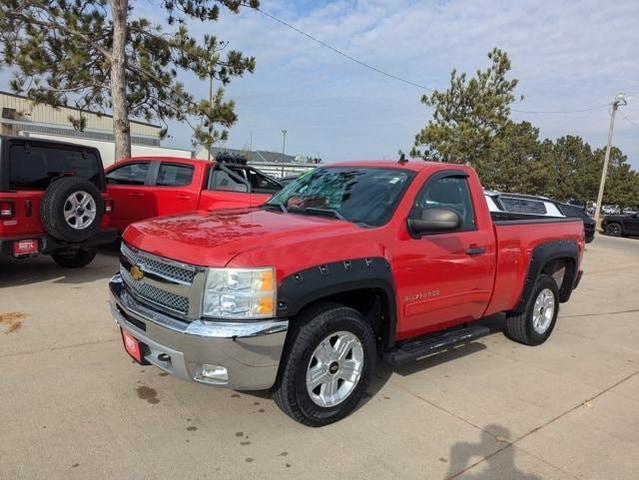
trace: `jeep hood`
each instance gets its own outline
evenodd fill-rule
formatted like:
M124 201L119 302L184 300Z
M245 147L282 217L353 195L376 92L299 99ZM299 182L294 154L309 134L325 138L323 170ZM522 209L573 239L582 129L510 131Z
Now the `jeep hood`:
M215 212L200 211L172 216L161 217L132 224L125 231L123 237L127 244L153 254L185 263L209 267L224 267L238 254L258 248L270 248L286 243L306 241L315 237L325 238L361 229L349 222L318 216L276 212L256 209L234 209Z

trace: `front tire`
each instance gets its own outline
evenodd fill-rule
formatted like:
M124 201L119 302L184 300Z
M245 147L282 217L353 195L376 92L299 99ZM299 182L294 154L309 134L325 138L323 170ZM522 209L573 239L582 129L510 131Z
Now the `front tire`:
M622 228L620 224L615 222L614 222L606 224L604 231L606 235L613 236L617 237L622 236Z
M550 275L542 274L538 278L527 305L521 314L509 314L506 319L504 332L507 337L519 343L534 346L544 343L550 336L555 326L559 310L559 291L555 281Z
M289 335L273 394L274 400L283 412L302 424L315 427L327 425L345 417L353 411L365 392L374 371L377 354L375 335L370 325L359 312L351 308L335 304L323 304L300 315L294 321L296 325Z
M71 249L58 252L52 254L53 260L59 265L65 268L81 268L91 263L96 256L97 252L92 249L81 249Z

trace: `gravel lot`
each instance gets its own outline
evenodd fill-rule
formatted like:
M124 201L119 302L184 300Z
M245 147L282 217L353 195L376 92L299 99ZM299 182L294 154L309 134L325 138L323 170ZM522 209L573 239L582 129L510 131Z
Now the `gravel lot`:
M0 259L0 479L174 478L405 478L434 479L457 478L484 479L637 479L639 472L639 240L598 237L586 252L584 280L569 304L563 304L557 328L547 344L534 348L513 344L499 332L467 346L430 358L400 371L381 366L365 403L348 419L318 430L299 426L279 411L267 394L247 394L190 384L165 375L154 367L135 366L123 351L119 334L107 310L107 281L117 267L117 251L103 252L91 267L77 271L62 271L48 257L20 262ZM498 328L501 317L487 320Z

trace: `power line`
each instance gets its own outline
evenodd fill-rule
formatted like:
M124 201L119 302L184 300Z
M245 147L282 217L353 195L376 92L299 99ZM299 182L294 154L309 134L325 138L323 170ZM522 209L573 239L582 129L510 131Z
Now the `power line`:
M582 113L607 108L612 104L607 103L598 106L586 107L588 108L574 110L552 111L527 111L515 109L511 109L511 111L519 113L538 114L561 114Z
M259 8L256 8L259 12L273 20L291 29L315 42L341 56L362 66L385 76L399 81L404 83L430 92L434 92L434 89L428 87L385 71L360 60L344 52L321 40L311 35L275 16Z
M636 123L630 119L625 115L621 112L619 112L620 114L628 123L637 128L639 128L639 124Z
M436 91L431 88L380 69L354 57L325 42L281 19L259 8L254 8L265 16L289 28L324 47L345 58L362 66L387 77L404 83L430 92ZM599 105L600 106L587 107L583 109L574 110L552 111L532 111L515 109L511 109L512 112L530 114L562 114L583 113L609 107L610 103Z

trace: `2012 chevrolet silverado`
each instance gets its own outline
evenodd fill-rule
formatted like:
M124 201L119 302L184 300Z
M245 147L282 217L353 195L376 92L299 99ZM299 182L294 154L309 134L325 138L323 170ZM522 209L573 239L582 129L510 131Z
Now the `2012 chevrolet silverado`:
M126 351L140 363L150 363L185 380L242 390L272 389L276 404L296 421L318 427L348 416L363 396L379 357L396 367L487 334L489 328L474 322L497 312L506 312L505 335L527 345L539 345L548 339L556 323L560 303L568 301L581 276L580 266L584 249L584 228L581 219L492 219L478 177L471 167L441 163L372 161L337 164L316 169L293 182L259 208L183 214L135 223L124 232L120 271L110 282L113 316L120 327Z

